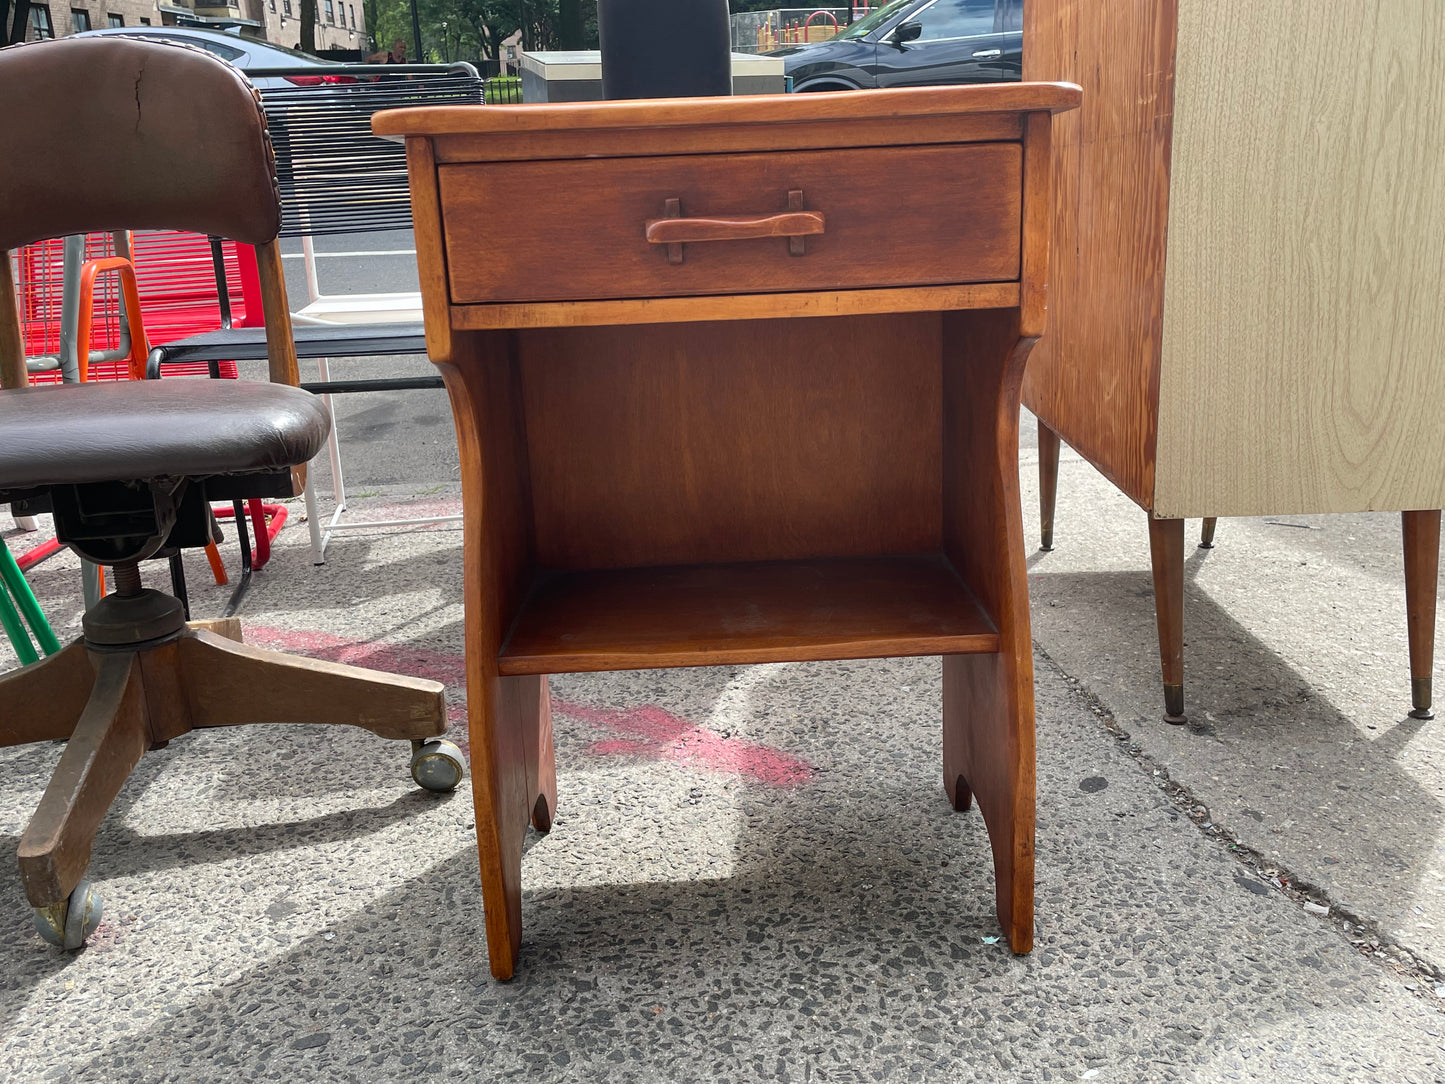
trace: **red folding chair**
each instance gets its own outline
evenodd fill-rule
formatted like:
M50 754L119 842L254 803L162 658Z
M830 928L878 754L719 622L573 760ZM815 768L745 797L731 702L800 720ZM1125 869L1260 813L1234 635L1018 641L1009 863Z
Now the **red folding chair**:
M81 302L77 344L83 380L110 380L144 378L147 346L161 345L224 327L259 326L259 280L254 251L247 246L174 231L139 231L130 235L130 262L117 256L111 234L97 234L86 237L81 278ZM27 246L18 252L20 316L27 357L55 356L60 349L60 321L63 287L63 240L53 239ZM286 520L286 507L252 499L248 508L256 538L254 560L242 526L244 578L269 560L271 544ZM175 362L163 366L163 376L238 377L234 361ZM133 273L136 299L126 305L143 311L144 319L132 322L143 329L133 344L125 340L120 305L124 282ZM55 543L44 543L18 558L23 569L57 551ZM228 581L218 555L211 546L206 550L218 585ZM32 374L31 383L57 383L63 376L58 368ZM235 518L234 509L217 509L217 518Z

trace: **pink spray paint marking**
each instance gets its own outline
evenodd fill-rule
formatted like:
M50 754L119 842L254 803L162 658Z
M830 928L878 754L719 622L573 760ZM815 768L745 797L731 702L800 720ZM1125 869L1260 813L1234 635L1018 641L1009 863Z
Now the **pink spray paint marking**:
M810 781L813 770L809 763L777 749L722 735L698 726L652 704L630 709L608 709L561 701L553 697L554 710L625 736L593 743L588 748L591 754L648 756L745 777L771 787L795 787Z
M809 782L814 770L808 762L768 746L720 735L651 704L629 709L599 708L553 698L552 710L619 735L615 738L593 742L586 750L595 756L624 755L650 757L740 776L773 787L795 787ZM465 685L465 661L462 655L403 645L357 642L316 631L291 631L261 626L246 629L246 642L267 648L379 670L427 678L461 690ZM466 709L464 702L448 704L449 722L465 731Z
M351 641L319 631L293 631L261 626L245 628L245 640L255 646L387 672L408 675L437 681L452 688L465 689L465 661L461 654L441 652L404 645ZM465 733L467 716L464 697L451 697L448 704L448 723ZM465 752L469 752L464 737L459 743Z

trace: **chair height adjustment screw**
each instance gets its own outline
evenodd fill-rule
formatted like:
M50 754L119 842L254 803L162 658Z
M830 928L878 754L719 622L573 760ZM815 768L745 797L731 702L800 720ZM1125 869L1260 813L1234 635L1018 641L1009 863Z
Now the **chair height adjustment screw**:
M142 589L142 582L138 562L130 561L113 566L113 574L116 594L128 597L138 595Z

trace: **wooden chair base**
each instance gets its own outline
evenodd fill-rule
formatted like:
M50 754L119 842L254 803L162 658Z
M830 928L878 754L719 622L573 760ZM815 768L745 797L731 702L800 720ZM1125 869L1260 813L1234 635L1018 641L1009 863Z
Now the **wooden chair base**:
M30 905L64 925L64 907L85 872L100 823L142 754L194 729L262 722L301 722L356 725L385 738L422 742L445 732L444 691L440 683L292 656L245 645L239 641L239 623L221 624L232 640L196 625L161 643L99 649L79 639L56 654L0 678L0 702L6 705L5 721L0 724L0 747L62 738L69 741L50 783L19 845L19 866Z

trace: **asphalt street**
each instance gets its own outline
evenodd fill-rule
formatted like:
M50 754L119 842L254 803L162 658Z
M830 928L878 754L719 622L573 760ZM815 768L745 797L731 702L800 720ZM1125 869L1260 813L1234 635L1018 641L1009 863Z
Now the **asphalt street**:
M428 484L459 483L450 408L444 391L417 390L387 393L358 393L333 396L333 410L342 449L343 472L348 498L388 493L427 478ZM316 239L317 279L324 294L405 292L418 290L412 231L389 231ZM435 369L423 355L332 360L332 379L362 379L434 374ZM301 308L308 301L306 276L299 240L286 239L282 241L283 265L293 310ZM316 481L323 490L330 485L330 466L324 456L316 465ZM301 361L304 379L317 379L317 361ZM260 379L260 365L248 374Z

